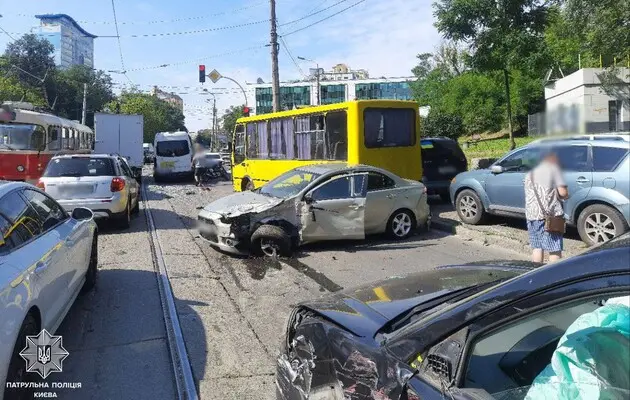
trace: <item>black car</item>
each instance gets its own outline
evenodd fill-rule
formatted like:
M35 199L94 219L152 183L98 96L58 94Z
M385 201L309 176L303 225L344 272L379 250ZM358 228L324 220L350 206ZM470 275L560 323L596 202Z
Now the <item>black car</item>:
M422 181L427 188L429 194L440 195L443 201L450 202L449 188L452 179L459 173L467 171L468 165L467 160L457 141L443 137L433 137L421 139L421 152L423 167L423 176Z
M560 393L561 389L574 390L572 398L630 398L630 321L630 234L626 234L586 253L557 263L544 266L523 262L493 262L443 267L406 277L389 279L382 282L337 293L331 296L299 305L291 314L282 351L277 361L276 392L278 399L328 398L332 399L524 399L530 388L540 373L555 368L550 362L558 347L579 342L585 363L583 371L591 373L601 396L585 395L568 382L560 382L552 388L550 398L565 399ZM613 329L596 329L584 323L598 319L590 316L623 297L625 317L609 318L606 323L618 321L626 325L625 336ZM580 365L573 362L570 371L578 376ZM583 328L565 338L567 329Z

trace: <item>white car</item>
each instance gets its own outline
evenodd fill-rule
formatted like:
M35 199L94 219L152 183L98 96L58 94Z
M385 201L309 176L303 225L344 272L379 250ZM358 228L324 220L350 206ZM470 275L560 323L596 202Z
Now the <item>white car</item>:
M96 284L98 259L98 234L92 211L85 208L75 208L70 216L54 199L35 187L26 183L0 181L0 310L0 383L4 389L4 399L18 397L16 386L8 384L36 378L36 372L26 372L26 361L19 355L26 346L26 336L38 335L44 329L51 334L55 332L80 292L89 290Z
M117 155L95 154L80 155L66 155L56 156L52 158L37 185L61 204L66 211L70 212L77 207L84 207L92 210L96 218L108 218L114 220L124 229L129 227L132 214L139 212L140 186L125 159Z
M246 254L250 251L267 256L288 255L294 246L304 243L328 240L353 239L362 239L371 234L386 233L395 239L406 239L418 228L428 228L430 224L430 210L428 205L426 188L422 183L404 179L382 169L364 165L349 166L344 163L328 163L303 166L290 170L256 190L237 193L224 197L209 204L198 214L199 233L215 247L230 253Z
M166 178L181 178L188 179L192 178L194 172L192 164L193 156L193 146L192 141L187 132L164 132L162 133L157 133L154 140L155 155L154 168L154 179L157 183Z

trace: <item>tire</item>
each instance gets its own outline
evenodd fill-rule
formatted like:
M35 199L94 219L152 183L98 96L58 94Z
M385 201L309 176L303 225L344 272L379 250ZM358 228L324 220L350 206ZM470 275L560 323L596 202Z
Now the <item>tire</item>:
M88 269L86 273L86 279L83 286L81 290L82 293L87 293L95 287L97 281L98 273L98 235L94 235L89 262Z
M417 224L414 214L410 210L401 209L394 212L388 220L386 231L389 236L395 239L402 240L407 238L415 232Z
M249 179L245 179L245 185L243 185L244 189L244 191L251 191L255 189L253 182Z
M26 340L26 336L38 335L38 324L33 314L29 313L22 322L9 364L6 382L26 382L31 381L36 374L26 373L26 363L19 353L24 348ZM29 390L19 390L6 388L4 392L4 400L12 400L33 399L33 393Z
M577 224L578 232L582 241L591 246L605 242L615 237L619 236L628 230L628 224L620 213L615 209L609 206L601 204L595 204L587 207L579 214Z
M130 200L129 200L123 215L120 215L117 219L117 224L120 229L127 229L130 227L131 219Z
M255 231L251 237L251 247L253 254L260 256L272 257L277 256L283 256L288 257L291 253L291 237L287 234L285 230L278 226L272 225L262 225Z
M140 193L139 191L136 201L136 203L132 210L132 214L136 215L139 214L140 209L139 205L140 203Z
M439 194L442 201L442 202L446 203L450 203L451 201L450 193L446 192L443 192Z
M466 188L457 195L455 205L456 210L461 221L467 224L474 225L480 224L485 219L486 213L479 197L475 191Z

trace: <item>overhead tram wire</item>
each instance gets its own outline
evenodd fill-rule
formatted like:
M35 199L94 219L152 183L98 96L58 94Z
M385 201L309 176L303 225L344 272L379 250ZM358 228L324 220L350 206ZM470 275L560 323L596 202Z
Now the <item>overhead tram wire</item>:
M299 72L303 77L306 77L306 75L298 63L289 49L282 35L279 35L279 38L282 45L285 51L292 61L294 65L295 65Z
M277 25L280 26L285 26L294 24L310 17L321 13L337 6L350 0L340 0L335 3L327 7L317 11L312 11L305 15L297 19L281 24Z
M115 0L111 0L112 9L113 13L114 23L115 26L117 39L120 58L121 63L122 73L127 79L129 82L133 84L132 80L128 77L124 62L124 60L121 43L119 31L115 6Z
M362 3L366 1L367 0L359 0L359 1L343 9L342 9L335 13L314 22L310 24L292 31L288 33L284 34L285 37L299 32L325 21L338 15Z

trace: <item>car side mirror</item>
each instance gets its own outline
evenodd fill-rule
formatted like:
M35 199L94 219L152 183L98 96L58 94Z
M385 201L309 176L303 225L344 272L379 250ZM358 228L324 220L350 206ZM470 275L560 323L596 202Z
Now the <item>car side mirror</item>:
M304 202L305 200L306 204L311 204L315 202L314 197L313 199L312 193L307 193L304 197Z
M490 167L490 171L494 174L500 174L504 172L504 168L502 166L496 165L494 165Z
M88 220L93 218L93 213L90 209L82 207L78 207L74 209L73 209L71 217L76 220Z

